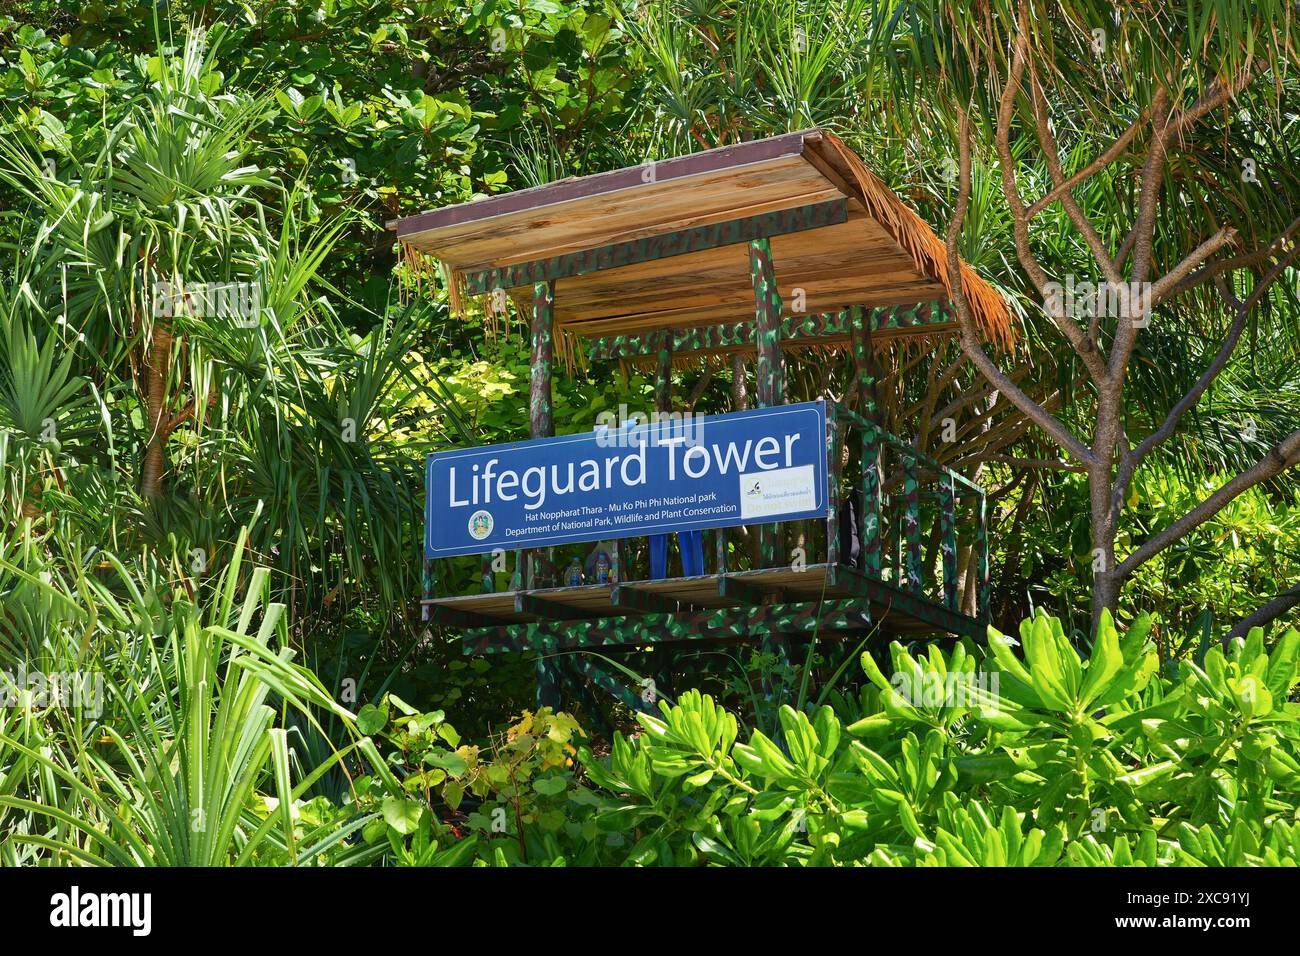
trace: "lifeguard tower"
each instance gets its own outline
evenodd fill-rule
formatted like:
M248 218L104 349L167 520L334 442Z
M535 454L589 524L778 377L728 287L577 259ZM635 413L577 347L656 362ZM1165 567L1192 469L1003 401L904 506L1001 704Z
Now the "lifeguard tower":
M532 438L553 437L552 379L557 363L623 362L654 369L657 409L671 412L673 367L736 353L756 363L756 405L763 409L787 403L784 356L794 350L847 351L854 371L841 401L825 403L825 493L815 519L753 525L759 548L740 549L735 529L717 528L682 540L683 566L664 567L664 536L647 549L645 535L599 532L562 547L558 562L526 547L513 551L513 585L500 591L488 574L473 594L445 594L434 551L426 551L424 617L462 631L465 654L537 653L538 705L559 706L566 693L588 703L597 688L643 709L648 698L627 673L651 674L662 694L684 673L735 658L717 647L753 641L782 655L812 640L842 654L874 630L889 635L982 635L988 608L988 549L983 490L878 426L876 395L884 387L874 355L900 341L954 334L945 244L832 133L813 129L554 183L416 215L391 223L409 261L444 270L454 311L480 296L489 314L529 316ZM994 340L1009 337L1009 315L1001 297L963 263L962 285L982 334ZM550 568L608 538L611 552L596 580L555 581ZM957 551L959 536L977 552L974 614L959 607ZM435 503L426 518L433 526L445 520ZM923 554L923 540L940 542L938 554Z

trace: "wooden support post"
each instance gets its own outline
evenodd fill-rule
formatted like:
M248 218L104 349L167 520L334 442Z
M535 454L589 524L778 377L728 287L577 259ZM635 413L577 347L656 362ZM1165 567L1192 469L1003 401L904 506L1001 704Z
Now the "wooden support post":
M770 242L766 237L751 242L749 246L750 271L755 299L756 369L758 406L770 407L785 403L785 371L780 339L782 304L774 271ZM759 554L761 567L774 567L785 558L780 552L779 524L770 523L759 526ZM763 639L763 650L776 656L778 670L784 670L789 658L788 641L779 635L769 635ZM783 689L780 677L774 680L763 680L764 695L773 702Z
M862 435L861 464L863 487L863 504L860 530L862 565L863 573L880 580L883 570L883 524L881 482L881 443L875 429L865 429Z
M977 499L977 598L976 619L982 623L988 623L990 616L990 585L989 562L989 546L987 530L987 503L984 495L980 494Z
M941 488L939 493L940 523L943 576L943 597L945 606L954 612L959 610L956 514L956 497L953 483L950 478Z
M534 283L530 335L531 346L530 377L530 425L532 438L552 437L554 433L552 379L554 360L554 291L552 281ZM543 656L536 661L537 695L537 706L558 709L562 706L561 670ZM522 577L523 588L531 587L532 563L526 554L521 554L524 563Z
M906 586L909 591L918 595L923 594L922 561L922 552L919 507L920 503L918 474L915 460L906 454L903 458L904 492L904 511L903 527L906 543Z
M826 560L829 565L839 561L840 485L842 435L838 415L838 407L834 402L827 405L827 427L828 431L827 458L827 485Z
M774 272L769 239L763 238L750 243L749 250L751 275L756 305L756 370L758 407L770 407L785 403L785 373L783 355L780 343L780 328L782 304ZM778 553L779 541L776 524L767 524L760 527L760 559L763 567L775 567L782 558Z
M855 367L857 400L860 417L873 426L862 433L861 465L863 485L863 503L860 534L863 573L880 580L883 567L883 521L881 496L882 482L881 461L882 443L875 429L877 424L876 380L870 328L865 310L860 305L849 309L850 342Z

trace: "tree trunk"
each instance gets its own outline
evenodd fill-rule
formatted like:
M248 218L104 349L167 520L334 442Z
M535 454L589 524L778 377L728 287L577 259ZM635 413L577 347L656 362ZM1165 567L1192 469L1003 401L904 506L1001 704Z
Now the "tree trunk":
M165 467L166 419L166 386L169 373L173 336L169 326L157 321L153 329L150 353L146 366L146 409L150 430L149 440L142 463L141 492L146 499L157 499L162 493L162 484Z
M1111 511L1112 477L1109 463L1094 466L1089 469L1089 481L1091 512L1092 565L1094 576L1092 608L1092 633L1096 634L1102 610L1109 610L1113 616L1116 612L1121 581L1117 571L1115 556L1115 542L1116 530Z

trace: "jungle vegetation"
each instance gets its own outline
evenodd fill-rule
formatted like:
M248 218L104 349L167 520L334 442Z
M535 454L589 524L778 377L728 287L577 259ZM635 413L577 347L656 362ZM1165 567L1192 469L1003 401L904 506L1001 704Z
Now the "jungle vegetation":
M17 0L0 7L0 864L126 865L1280 865L1300 859L1300 485L1300 88L1293 3L987 0L254 0L216 3ZM989 640L907 645L869 640L838 673L794 660L785 701L756 694L776 665L753 648L739 655L734 678L680 691L653 715L618 712L612 740L596 734L591 714L534 708L532 657L464 658L456 634L421 622L422 461L429 450L528 438L529 344L476 314L452 318L444 288L406 272L384 221L420 210L815 125L835 131L1009 301L1016 320L1012 346L983 342L957 294L962 330L927 353L885 356L884 426L988 490L993 582ZM596 365L557 379L555 418L572 431L591 427L602 408L652 406L654 384L638 372ZM755 370L737 361L674 372L682 409L716 413L744 406ZM158 291L196 278L258 296L251 321L172 309ZM790 401L826 396L852 379L845 356L789 363ZM1059 293L1067 279L1142 289L1116 311L1077 309Z

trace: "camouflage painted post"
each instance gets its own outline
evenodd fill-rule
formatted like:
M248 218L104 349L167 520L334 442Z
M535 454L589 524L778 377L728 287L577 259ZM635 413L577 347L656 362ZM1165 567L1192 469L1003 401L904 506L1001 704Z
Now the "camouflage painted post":
M892 496L889 503L891 519L890 530L893 539L894 581L901 587L906 586L905 576L906 558L905 554L906 540L902 531L904 502L897 494Z
M876 430L878 413L869 316L861 306L853 306L848 313L850 342L855 368L857 397L860 415L871 427L862 431L861 465L863 484L863 506L861 536L862 567L865 573L877 579L881 577L883 565L881 458L882 444Z
M785 377L784 360L780 342L782 303L774 272L770 243L766 238L749 243L750 267L756 307L756 344L757 398L760 407L769 407L783 403L785 399Z
M662 413L671 413L673 408L672 403L672 378L673 334L671 330L665 329L655 334L656 347L655 398L655 411Z
M849 323L850 343L855 369L858 406L861 417L873 424L878 424L878 404L876 396L877 381L873 351L870 318L862 306L853 306L849 311Z
M423 562L422 573L422 600L428 600L435 597L437 584L435 560L425 558ZM429 609L425 606L422 610L422 620L429 620Z
M557 659L555 666L562 672L566 684L578 704L582 706L593 729L598 734L603 735L606 740L613 740L614 728L597 702L589 687L583 678L581 671L574 667L571 661L562 657Z
M630 710L649 713L657 709L652 707L644 700L639 692L630 688L603 661L588 654L574 654L569 656L568 663L574 672L588 679L595 685L624 703Z
M942 551L943 583L943 597L945 606L954 611L958 611L958 573L956 517L956 497L953 483L950 478L941 488L939 494L941 547Z
M976 529L977 539L976 543L977 553L977 599L976 618L982 623L987 623L990 616L990 585L989 562L989 546L987 530L987 503L984 495L980 494L977 499L977 525Z
M538 708L547 707L557 710L563 707L562 674L556 665L543 656L539 655L535 663L536 687L536 704Z
M838 414L838 405L830 402L827 407L828 450L827 475L827 486L826 562L834 565L839 559L840 483L842 435Z
M903 531L906 542L906 588L913 593L919 595L923 593L921 534L920 525L920 501L918 471L915 459L905 455L903 459L903 482L904 504Z
M531 346L530 379L530 424L532 438L552 437L554 433L552 383L554 360L554 290L551 281L534 283L530 334ZM560 669L540 655L536 662L537 706L559 709L562 704ZM531 583L531 563L523 553L524 568L521 578L525 588Z
M757 402L759 407L770 407L785 403L785 379L784 358L780 342L782 303L774 271L770 241L766 237L751 242L749 246L750 271L755 299L756 375ZM759 526L759 555L761 567L775 567L782 558L780 554L780 529L778 524L770 523ZM788 662L788 642L779 635L769 634L763 638L762 646L765 653L773 654L780 669ZM780 694L781 681L765 679L762 684L765 696L772 701Z
M660 645L653 648L647 658L646 669L652 683L642 685L642 700L647 704L653 706L660 697L674 699L676 695L674 691L674 675L676 650L666 645Z
M663 329L651 335L656 347L656 366L654 388L654 409L657 414L672 414L672 354L673 335L671 329ZM662 546L665 565L662 573L667 574L670 534L666 532L649 536L648 544L652 553L656 547ZM650 573L652 577L656 574L655 560L650 558Z
M530 420L532 438L550 437L554 436L552 385L552 375L554 362L553 289L551 282L539 282L534 285L531 325Z
M863 504L861 520L861 544L862 566L865 573L877 579L881 578L883 567L883 517L881 467L881 442L874 427L862 430L861 466L863 486Z
M750 242L749 247L750 268L756 307L756 360L757 398L759 407L770 407L785 403L785 378L784 361L780 343L780 332L782 304L774 272L770 242L766 237ZM760 526L760 561L764 567L775 567L778 562L778 529L774 523Z

